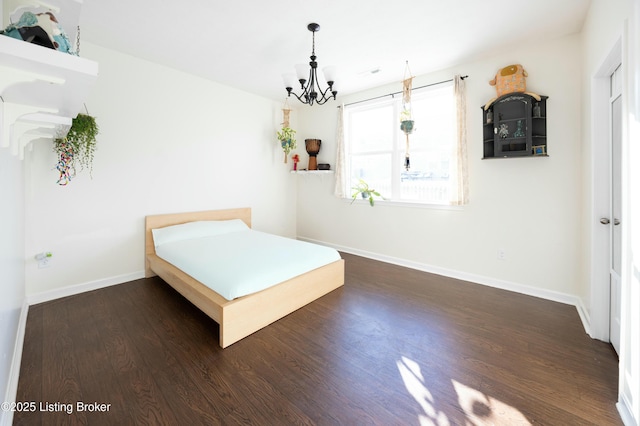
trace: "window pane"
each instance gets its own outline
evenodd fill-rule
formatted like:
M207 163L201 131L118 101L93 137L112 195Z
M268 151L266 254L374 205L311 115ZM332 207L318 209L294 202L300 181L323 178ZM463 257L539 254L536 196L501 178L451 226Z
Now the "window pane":
M402 169L400 181L400 199L404 201L426 201L438 203L443 203L448 201L450 183L449 182L448 159L434 159L430 153L425 152L411 153L411 167L409 171Z
M408 172L403 167L400 178L400 190L399 199L407 201L418 201L438 203L444 203L448 202L450 184L449 177L455 137L455 122L453 90L451 86L445 86L431 89L425 92L414 95L412 105L412 117L414 118L416 131L410 135L410 154L411 166Z
M441 151L443 148L447 150L446 155L450 155L449 151L453 141L455 126L455 108L452 87L446 87L429 91L427 98L423 95L419 96L412 102L413 106L413 117L416 122L415 126L417 131L411 135L411 145L416 147L416 149L423 149L435 151Z
M393 149L394 131L393 127L394 119L394 113L393 104L380 107L357 110L350 113L349 130L349 135L352 153L358 153L388 150Z
M353 155L351 158L351 168L350 185L347 192L350 195L353 191L353 187L357 185L360 179L366 181L370 188L375 190L386 198L391 197L391 164L392 154L359 155Z

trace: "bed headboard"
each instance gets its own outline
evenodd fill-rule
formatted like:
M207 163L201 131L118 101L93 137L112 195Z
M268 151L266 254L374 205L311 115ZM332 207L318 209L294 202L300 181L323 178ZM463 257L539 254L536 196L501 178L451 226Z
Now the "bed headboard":
M151 215L145 217L145 277L150 277L156 275L150 270L147 256L156 254L151 230L155 228L160 228L194 221L211 220L218 220L241 219L251 228L251 208L237 208L235 209L213 210L205 211Z

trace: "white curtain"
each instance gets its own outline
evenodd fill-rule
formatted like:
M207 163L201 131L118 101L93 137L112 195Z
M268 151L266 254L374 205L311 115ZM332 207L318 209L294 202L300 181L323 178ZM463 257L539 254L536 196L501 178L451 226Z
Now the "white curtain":
M335 173L335 180L334 195L339 198L345 198L345 159L344 136L344 126L343 122L344 110L344 104L338 107L338 114L336 136L337 147Z
M456 205L464 205L468 203L468 174L467 151L466 109L467 111L466 100L466 92L464 80L458 74L454 78L454 88L456 107L456 124L457 132L456 155L457 160L456 183L457 185L453 188L455 193L451 200L451 204Z

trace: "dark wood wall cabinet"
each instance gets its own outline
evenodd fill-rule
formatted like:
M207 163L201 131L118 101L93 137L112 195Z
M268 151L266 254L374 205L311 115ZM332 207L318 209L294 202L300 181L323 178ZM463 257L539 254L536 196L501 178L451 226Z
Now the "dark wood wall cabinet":
M542 96L540 101L527 93L511 93L500 97L490 105L488 109L482 107L483 115L483 159L536 156L547 156L546 105L547 96Z

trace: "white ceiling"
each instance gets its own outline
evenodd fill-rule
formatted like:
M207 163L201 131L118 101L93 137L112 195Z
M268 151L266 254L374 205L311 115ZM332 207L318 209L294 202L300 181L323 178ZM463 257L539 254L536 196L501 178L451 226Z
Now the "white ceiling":
M307 29L307 23L316 22L322 27L316 35L316 54L320 69L328 65L336 65L339 73L336 79L339 96L403 79L407 60L413 75L423 74L488 56L521 44L553 39L580 31L591 0L404 0L400 1L380 0L172 0L130 0L126 2L102 0L84 0L80 23L82 40L184 71L255 94L280 101L286 96L281 74L293 72L296 63L308 63L311 52L312 34Z

